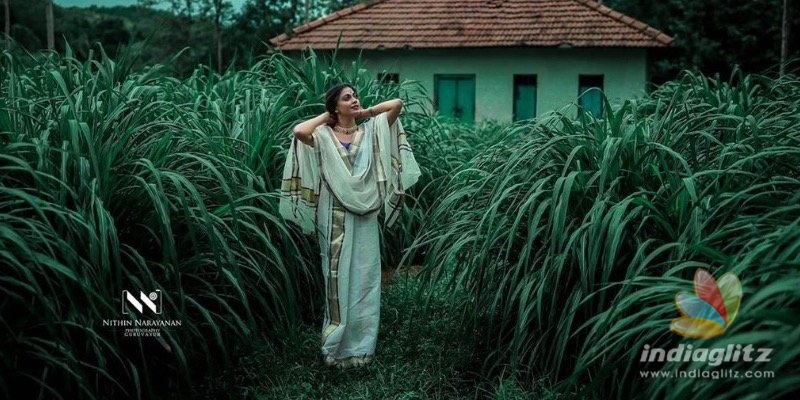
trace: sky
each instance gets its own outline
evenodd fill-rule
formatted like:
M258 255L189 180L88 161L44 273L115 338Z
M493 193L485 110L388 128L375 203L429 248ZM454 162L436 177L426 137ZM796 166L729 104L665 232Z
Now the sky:
M54 0L54 4L64 7L89 7L93 5L110 7L117 6L128 6L137 4L137 0ZM236 10L240 9L245 2L245 0L227 0L233 5Z

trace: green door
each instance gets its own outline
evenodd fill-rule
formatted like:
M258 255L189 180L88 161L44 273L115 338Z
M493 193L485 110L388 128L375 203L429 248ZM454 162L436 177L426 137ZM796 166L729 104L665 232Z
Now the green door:
M445 118L449 118L463 122L473 123L475 117L474 113L475 103L475 75L435 75L434 79L435 89L434 97L435 105L440 115Z

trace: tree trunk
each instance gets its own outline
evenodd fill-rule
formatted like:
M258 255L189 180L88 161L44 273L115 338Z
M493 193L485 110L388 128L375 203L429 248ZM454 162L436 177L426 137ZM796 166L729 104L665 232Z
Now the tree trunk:
M54 32L53 9L53 0L46 0L46 13L47 35L47 50L54 50Z
M789 28L788 19L788 0L783 0L783 14L782 18L781 41L781 48L780 65L779 69L781 78L785 73L785 66L787 61L788 51L788 32Z
M304 9L304 16L303 23L306 24L309 22L309 16L310 4L310 0L305 0Z
M11 46L10 29L10 0L5 0L4 3L4 34L5 46L6 50L10 50Z
M192 0L185 0L185 7L186 17L189 22L191 22L193 17L193 7Z
M220 74L222 73L222 49L221 32L219 26L216 27L217 56L217 69Z
M222 52L221 29L221 22L222 6L222 0L214 0L215 8L214 25L215 33L217 66L217 70L221 75L222 71Z

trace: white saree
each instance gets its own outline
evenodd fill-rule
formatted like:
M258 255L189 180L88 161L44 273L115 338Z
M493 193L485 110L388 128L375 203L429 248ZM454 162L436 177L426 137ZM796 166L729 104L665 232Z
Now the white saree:
M280 211L283 217L298 224L306 234L316 231L320 246L322 267L326 290L326 308L322 331L322 352L327 364L342 367L365 364L374 357L379 325L380 288L381 269L378 212L383 207L385 226L391 226L398 216L402 206L405 189L417 182L420 172L399 119L390 127L385 112L364 123L347 150L338 141L330 128L325 125L318 127L313 134L314 147L309 146L296 139L292 142L284 169L281 193Z

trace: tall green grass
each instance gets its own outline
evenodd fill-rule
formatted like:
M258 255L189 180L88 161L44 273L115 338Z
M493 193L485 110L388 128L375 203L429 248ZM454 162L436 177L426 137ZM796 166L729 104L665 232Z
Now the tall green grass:
M485 374L510 366L535 379L548 378L555 387L597 397L683 398L700 393L725 398L747 393L761 397L776 397L798 388L799 352L785 338L796 337L800 249L800 82L794 76L777 81L760 76L735 74L729 83L688 73L641 100L629 101L599 120L582 113L578 119L559 114L507 127L500 141L451 175L416 244L427 249L425 276L432 282L445 281L452 292L468 291L474 301L465 305L465 335L479 333L488 354L484 367ZM679 315L672 301L679 290L692 290L691 278L697 266L709 269L716 276L729 271L739 275L745 291L741 314L726 335L696 344L708 347L736 342L772 347L781 352L781 358L762 368L774 368L778 376L767 385L757 380L731 382L684 380L638 379L638 371L662 367L637 362L644 344L668 348L681 340L669 331L669 321ZM741 363L727 367L749 369L754 366Z
M323 92L337 82L354 83L365 105L400 96L406 101L403 121L423 173L396 228L383 232L382 252L386 267L424 263L430 296L448 296L464 323L454 327L472 341L465 347L476 350L459 370L484 372L476 381L501 376L510 394L527 381L593 397L780 396L798 387L797 316L800 255L799 82L794 76L779 81L737 74L728 83L689 73L641 100L631 101L600 119L560 115L504 126L490 123L472 127L438 122L418 84L383 85L358 60L341 69L335 55L304 54L300 62L276 53L246 70L220 75L200 67L186 80L171 78L161 66L135 71L131 54L114 61L101 53L82 63L68 55L21 59L4 52L0 64L0 251L3 332L1 393L52 398L148 398L160 393L191 395L198 380L227 368L238 348L262 339L281 344L301 321L319 323L321 290L316 243L279 218L276 194L292 125L323 111ZM672 303L677 290L690 290L693 271L702 265L716 275L731 270L743 280L745 293L741 313L726 335L696 344L710 346L747 342L780 352L768 367L779 375L772 381L706 382L639 379L637 370L676 367L638 363L641 346L670 347L681 341L667 329L677 312ZM164 319L180 319L183 326L164 328L161 338L124 338L119 328L103 327L102 320L129 318L121 314L121 290L164 290ZM414 314L414 319L436 318L439 308Z
M335 55L304 54L301 61L276 53L246 70L218 74L202 66L183 81L167 75L168 65L135 70L136 53L114 60L101 51L84 62L67 55L36 55L21 59L5 52L0 63L0 171L0 263L3 267L2 288L7 299L1 305L3 320L3 372L0 389L6 396L25 388L25 395L60 398L152 397L155 393L191 393L198 380L225 370L238 347L260 340L278 342L301 321L318 323L321 318L321 275L315 238L304 236L279 216L277 191L293 124L324 111L324 91L338 82L354 83L366 105L396 97L406 99L405 121L414 144L416 132L430 125L427 105L415 84L388 85L377 82L358 60L341 68ZM103 327L102 320L133 318L121 313L121 290L146 292L157 289L164 291L163 319L180 319L183 326L163 329L161 338L125 338L120 328ZM387 265L397 265L400 253L414 239L410 230L423 213L407 211L398 228L387 232L383 245Z
M194 378L226 366L227 356L240 342L279 335L301 318L318 313L312 300L319 287L315 244L288 227L278 214L275 193L292 125L307 114L304 103L299 105L272 70L291 62L273 57L247 70L221 76L200 68L185 82L165 76L158 65L141 72L132 70L133 55L113 60L102 54L82 63L67 55L20 60L4 52L0 85L0 258L2 266L3 368L0 390L7 398L11 393L52 398L150 397L164 388L187 394ZM163 329L161 338L124 338L120 328L103 327L102 320L129 318L121 314L121 290L150 291L159 288L164 292L164 319L180 319L183 326Z

